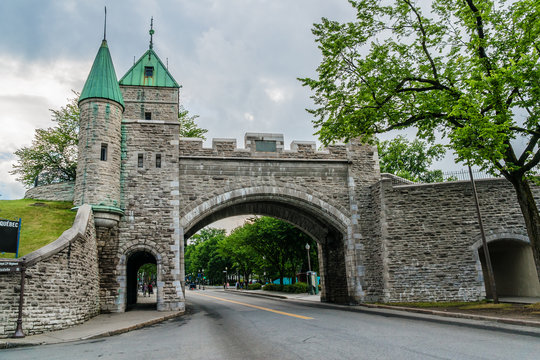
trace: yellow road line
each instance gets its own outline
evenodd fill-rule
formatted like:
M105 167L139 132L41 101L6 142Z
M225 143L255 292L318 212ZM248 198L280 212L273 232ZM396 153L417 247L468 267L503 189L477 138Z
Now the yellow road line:
M192 293L201 296L202 296L219 300L232 303L241 305L254 308L279 314L298 318L308 320L312 319L314 318L310 317L294 314L281 311L263 307L258 306L246 303L236 301L218 297L197 293Z

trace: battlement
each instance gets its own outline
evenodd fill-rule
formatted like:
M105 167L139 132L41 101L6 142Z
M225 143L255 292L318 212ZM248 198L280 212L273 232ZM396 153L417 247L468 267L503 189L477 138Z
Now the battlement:
M332 145L323 150L317 150L315 141L292 141L290 145L290 149L286 150L284 146L283 134L263 133L246 133L244 137L245 148L238 148L236 139L220 138L216 138L212 139L212 148L207 148L203 147L203 139L197 138L179 138L179 149L180 157L220 157L243 158L264 158L297 159L347 160L347 148L345 144Z

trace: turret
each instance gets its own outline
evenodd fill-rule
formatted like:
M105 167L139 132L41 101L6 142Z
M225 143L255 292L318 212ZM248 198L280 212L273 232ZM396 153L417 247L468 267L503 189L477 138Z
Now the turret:
M89 204L93 207L95 221L97 226L111 227L117 224L123 212L120 205L121 143L121 125L124 103L106 40L104 39L99 49L79 99L80 118L78 162L74 201L75 206Z

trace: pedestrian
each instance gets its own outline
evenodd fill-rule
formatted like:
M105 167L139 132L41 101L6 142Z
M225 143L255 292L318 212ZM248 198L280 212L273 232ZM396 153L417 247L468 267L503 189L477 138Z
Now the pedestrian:
M239 286L238 280L235 285L235 289L238 290Z
M147 295L148 289L148 285L145 283L144 282L143 289L143 296L146 297Z
M148 286L148 290L150 296L151 295L153 294L153 287L151 282Z

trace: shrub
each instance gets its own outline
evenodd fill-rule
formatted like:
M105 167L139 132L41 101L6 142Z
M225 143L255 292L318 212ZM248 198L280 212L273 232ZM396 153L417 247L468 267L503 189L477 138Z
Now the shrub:
M270 283L263 286L262 289L266 291L277 291L291 293L307 293L308 291L308 287L307 283L301 282L297 282L297 283L289 285L283 285Z
M271 283L269 283L263 286L263 290L268 291L283 291L283 285Z
M308 291L308 284L304 282L297 282L297 283L290 285L286 286L290 289L289 290L288 292L295 293L307 293Z
M261 289L262 285L259 283L251 283L253 284L249 284L247 289L250 290L257 290Z

